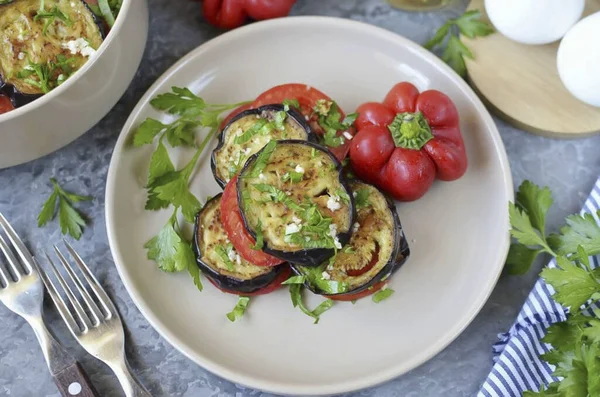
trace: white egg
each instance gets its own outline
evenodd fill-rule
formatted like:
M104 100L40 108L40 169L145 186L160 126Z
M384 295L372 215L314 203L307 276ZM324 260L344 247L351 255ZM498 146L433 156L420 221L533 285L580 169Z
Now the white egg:
M585 0L485 0L485 9L491 22L498 31L510 39L525 44L546 44L558 40L581 18L585 5Z
M600 107L600 46L597 42L600 38L600 11L583 19L570 29L560 43L557 56L557 66L560 78L568 90L578 99L593 106Z

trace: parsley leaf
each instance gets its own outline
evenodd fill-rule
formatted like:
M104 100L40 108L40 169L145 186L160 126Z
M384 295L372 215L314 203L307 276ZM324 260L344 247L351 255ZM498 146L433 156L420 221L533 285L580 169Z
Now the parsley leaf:
M556 292L553 298L559 303L566 307L569 307L572 313L578 312L581 306L585 304L593 294L600 293L600 281L596 279L592 273L576 265L565 257L562 256L557 258L557 263L560 268L544 268L541 273L543 279L555 288Z
M249 303L250 299L251 298L247 297L240 296L236 305L232 311L231 312L227 314L227 318L232 322L234 322L242 318L246 310Z
M257 120L251 127L244 131L242 135L237 136L234 140L234 144L242 144L247 142L251 140L254 136L259 134L263 135L267 135L275 127L269 123L266 119L262 118Z
M506 261L506 269L509 275L521 275L527 273L537 256L544 251L537 249L532 249L524 245L516 243L512 243L510 247Z
M260 175L267 165L269 160L275 149L277 145L277 140L271 140L265 146L259 153L257 157L254 161L254 164L251 171L248 173L248 177L252 178L256 178Z
M34 17L34 21L38 21L40 19L45 19L44 28L43 26L42 34L46 37L48 27L57 19L61 20L65 25L70 26L72 25L72 22L67 15L63 12L56 6L52 10L48 11L43 9L39 9Z
M384 300L389 298L394 292L394 290L390 288L384 288L386 289L382 289L374 294L372 299L374 303L379 303Z
M582 246L585 251L591 256L600 254L600 227L591 214L587 213L583 215L571 215L566 218L567 225L560 230L560 235L554 235L549 238L550 243L556 249L557 253L563 255L577 252L578 246ZM600 211L597 212L598 216L600 216Z
M327 299L318 305L315 309L311 311L305 306L303 301L302 294L303 286L300 284L292 284L289 289L293 307L297 307L304 313L314 319L314 324L318 324L321 315L332 307L334 303L334 301Z
M302 284L305 282L306 278L305 276L300 276L296 275L298 276L292 276L282 283L282 285L301 284Z
M56 216L56 205L58 199L58 208L59 224L63 235L69 234L77 240L79 240L82 234L82 228L86 225L86 221L82 216L71 204L83 201L88 201L93 198L89 196L83 196L67 191L60 187L55 178L49 179L53 185L53 191L49 197L43 205L42 209L38 217L38 228L45 225Z
M540 234L532 225L529 217L527 213L519 208L514 203L509 203L509 213L511 225L512 227L510 231L511 235L520 243L527 246L541 246L546 251L550 253L554 253L547 244L545 240Z
M465 57L473 59L472 53L459 38L459 33L472 39L478 37L486 36L494 32L493 28L486 22L481 21L481 12L478 10L471 10L466 12L461 16L457 18L448 20L444 25L442 25L434 35L424 46L427 50L432 50L436 47L443 46L446 40L446 47L441 58L460 75L464 77L466 73Z
M545 222L546 214L552 205L553 201L551 192L548 187L540 188L526 179L521 185L516 195L516 201L518 205L526 211L529 216L532 226L541 233L543 238L545 235Z
M290 109L288 108L292 108L300 109L300 105L298 100L294 98L290 99L284 99L282 103L284 106L284 110L288 111Z
M361 188L353 192L355 203L358 209L359 208L365 207L370 205L369 198L369 189L367 188Z
M147 250L147 255L148 259L153 260L157 263L160 269L166 272L179 272L187 269L188 271L193 266L197 267L192 249L190 244L182 235L177 223L177 216L178 208L176 208L166 224L157 235L148 241L144 246ZM199 277L193 282L199 281Z
M233 250L233 246L230 244L226 245L228 246L218 245L215 248L215 253L219 256L226 266L229 271L233 271L234 269L234 264L232 260L230 259L229 255Z
M322 138L323 144L329 147L339 147L345 143L345 136L338 136L338 131L345 131L349 129L358 116L357 113L350 114L342 121L338 105L333 101L327 101L322 99L318 100L313 110L318 116L319 121L318 122L324 132Z
M262 230L262 224L260 219L259 219L255 229L256 231L256 241L254 245L251 248L255 250L262 250L262 249L264 245L264 238Z

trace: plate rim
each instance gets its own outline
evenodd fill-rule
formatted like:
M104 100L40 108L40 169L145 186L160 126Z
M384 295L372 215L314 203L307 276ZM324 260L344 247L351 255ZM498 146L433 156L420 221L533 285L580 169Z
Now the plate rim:
M466 82L452 69L432 53L406 37L383 28L360 21L328 16L292 16L257 22L229 31L209 40L190 51L164 72L144 93L130 113L120 133L114 148L107 174L105 196L105 217L107 236L111 253L120 278L136 307L155 330L172 346L197 365L215 375L239 385L267 392L288 395L327 395L351 392L378 385L398 377L420 366L441 352L460 335L479 313L489 298L501 274L510 244L510 236L508 226L502 249L503 254L494 265L495 275L488 280L477 301L443 340L437 341L420 355L413 358L404 364L394 366L377 374L331 384L314 386L261 379L241 374L187 348L186 343L159 320L135 287L133 281L126 275L122 257L116 248L115 235L109 232L114 229L113 222L109 215L114 211L114 198L117 158L123 150L134 122L157 88L193 58L224 42L235 40L238 36L266 29L286 28L290 25L302 25L319 24L334 27L358 29L379 37L396 42L439 67L446 76L457 83L462 92L473 102L484 123L491 132L492 141L500 153L499 159L502 172L505 190L509 199L514 201L513 181L510 166L504 144L494 120L480 99Z

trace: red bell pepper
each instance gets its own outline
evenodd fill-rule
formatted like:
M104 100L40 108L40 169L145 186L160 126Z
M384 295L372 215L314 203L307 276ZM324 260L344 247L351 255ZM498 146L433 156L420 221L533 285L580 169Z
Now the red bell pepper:
M460 129L458 112L454 104L448 96L436 90L428 90L420 93L416 87L406 81L395 85L389 92L382 103L371 102L361 105L357 110L359 116L355 124L358 131L350 145L350 161L355 174L361 179L375 185L399 201L413 201L423 196L429 189L436 178L445 181L451 181L460 178L467 170L467 157Z
M205 19L213 25L223 29L232 29L242 25L246 20L249 17L255 20L261 20L287 16L296 0L203 0L202 8Z

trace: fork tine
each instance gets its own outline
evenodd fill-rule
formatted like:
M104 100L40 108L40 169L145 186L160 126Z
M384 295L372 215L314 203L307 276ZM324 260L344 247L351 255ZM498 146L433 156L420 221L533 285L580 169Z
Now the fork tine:
M60 251L57 246L54 246L54 249L60 261L79 292L89 310L93 316L94 325L97 325L105 316L100 310L82 283L80 279L74 271L71 265L67 259L63 255Z
M64 243L72 257L96 296L98 300L109 314L109 318L114 315L119 315L113 303L87 265L70 244L65 240L63 240Z
M33 266L40 276L40 277L56 307L59 313L65 322L67 326L72 333L77 334L81 331L75 320L64 301L60 295L57 291L53 283L41 266L35 257L33 257Z
M81 305L74 295L70 287L66 282L62 275L58 271L55 266L48 254L45 255L53 271L61 286L66 294L69 301L74 308L76 312L77 316L81 322L83 326L83 333L93 326L92 325L89 318Z
M22 260L22 264L27 274L29 274L32 272L32 268L33 258L29 251L19 237L5 217L0 213L0 225L12 243L15 250L19 255Z
M12 272L17 282L21 280L21 276L22 270L19 269L19 265L17 260L13 254L10 248L2 236L0 236L0 249L4 254L6 261Z
M12 280L9 275L6 274L7 271L6 271L2 265L1 263L0 265L0 278L5 286L7 287L12 281ZM0 290L2 289L0 285Z

